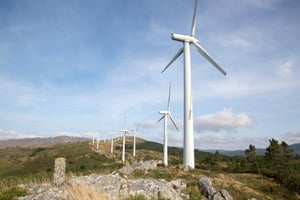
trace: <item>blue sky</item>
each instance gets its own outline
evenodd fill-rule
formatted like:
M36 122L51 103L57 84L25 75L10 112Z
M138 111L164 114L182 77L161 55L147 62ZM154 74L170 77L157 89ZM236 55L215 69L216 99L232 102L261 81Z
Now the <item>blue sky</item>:
M0 2L0 139L65 135L90 137L99 132L101 138L109 137L112 131L118 133L124 126L124 117L128 129L135 129L139 123L141 127L139 136L152 141L162 142L163 123L156 123L160 117L158 112L167 108L168 86L172 82L171 109L176 122L180 129L180 134L170 125L169 130L169 145L182 146L183 140L183 61L181 56L163 75L160 72L183 44L171 40L170 33L190 34L194 1L174 0L127 0L92 0L88 1L70 0L12 0ZM271 0L267 1L253 0L198 0L196 36L200 43L230 76L224 77L191 46L192 79L195 147L202 149L246 149L250 143L258 147L266 147L270 138L286 141L290 144L300 142L300 72L299 68L300 42L299 10L300 2L296 0Z

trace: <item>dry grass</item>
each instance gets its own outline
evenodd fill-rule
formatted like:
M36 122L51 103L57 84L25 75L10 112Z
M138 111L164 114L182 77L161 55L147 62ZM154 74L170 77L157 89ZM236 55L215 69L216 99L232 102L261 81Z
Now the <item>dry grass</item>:
M69 183L66 187L66 188L68 195L67 200L96 200L94 199L101 200L107 200L107 197L97 190L94 186L88 185L70 184Z
M279 191L280 185L278 184L272 179L266 177L262 178L258 175L252 174L229 174L217 173L212 177L213 185L217 188L223 188L228 190L233 196L240 197L246 197L248 198L255 197L259 199L271 200L274 199L274 195L278 197L278 199L283 199L283 197L279 197ZM272 187L274 191L269 191L272 190Z
M41 173L41 174L34 176L30 176L23 178L19 177L19 178L8 179L4 179L0 180L0 192L3 190L9 189L10 188L15 187L19 185L34 185L43 183L47 183L51 182L51 178L45 173Z

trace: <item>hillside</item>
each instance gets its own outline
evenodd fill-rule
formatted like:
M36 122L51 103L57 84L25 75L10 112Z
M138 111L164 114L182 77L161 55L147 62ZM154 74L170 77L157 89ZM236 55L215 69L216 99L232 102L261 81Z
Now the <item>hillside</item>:
M14 148L0 149L0 199L2 194L6 192L11 192L15 186L19 184L46 182L51 182L53 174L55 157L65 157L67 161L67 166L66 173L70 176L88 175L92 173L101 174L109 174L116 171L134 161L161 160L163 155L162 152L163 147L161 144L148 141L138 138L136 155L135 159L132 154L132 137L127 137L126 144L126 164L121 163L121 147L122 141L119 137L114 144L114 153L110 154L110 142L100 141L98 150L96 150L96 146L90 141L49 145L41 147ZM145 178L164 179L169 181L181 178L185 179L187 183L187 189L184 191L191 196L191 199L203 199L199 194L199 189L197 184L200 177L207 176L212 178L215 187L226 189L236 199L247 199L253 197L260 199L297 199L296 195L290 192L274 181L274 179L266 176L262 178L256 174L239 171L239 173L233 173L234 170L239 170L236 166L242 160L222 156L218 158L213 154L197 151L195 151L196 165L196 169L191 171L184 171L182 165L182 149L173 147L169 147L169 167L166 168L161 166L159 168L143 173L138 170L133 172L128 178L132 179Z
M38 147L48 145L58 144L65 143L71 143L76 142L89 141L92 139L88 138L81 137L61 136L56 136L58 137L30 138L16 139L0 140L0 149L18 147ZM210 150L199 150L199 152L205 152L214 154L217 150L220 154L227 156L244 156L244 150L232 150L212 149ZM289 148L293 150L294 155L300 155L300 143L297 143L289 145ZM162 146L158 143L152 142L151 141L152 145L145 145L145 148L161 148L160 150L162 151ZM259 148L257 149L256 150L256 154L262 156L265 154L265 149L261 149ZM176 150L176 147L168 147L171 148L175 148Z
M78 137L62 136L59 136L55 137L50 137L38 138L40 137L32 138L16 139L0 140L0 149L16 147L36 147L40 146L56 144L63 143L70 143L75 142L86 141L91 140L88 138Z

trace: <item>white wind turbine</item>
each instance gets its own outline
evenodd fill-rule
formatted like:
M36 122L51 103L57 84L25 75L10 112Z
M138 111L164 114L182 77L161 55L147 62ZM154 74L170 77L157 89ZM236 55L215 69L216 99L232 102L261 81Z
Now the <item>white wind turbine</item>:
M195 5L194 9L192 25L191 30L191 35L183 35L174 33L170 33L173 40L178 41L183 43L183 47L179 49L179 50L172 59L163 70L162 73L184 52L184 145L183 160L183 164L192 168L196 167L195 166L194 155L194 147L193 124L192 102L191 89L191 75L190 52L190 45L193 44L201 55L204 57L215 67L224 75L226 76L226 72L221 68L207 52L204 48L199 45L199 40L195 38L196 20L197 0L195 0Z
M136 136L139 130L140 125L139 124L136 130L132 130L130 131L134 132L133 139L133 155L135 158L136 154Z
M97 139L96 144L96 148L98 151L99 147L100 137L100 133L99 133Z
M113 154L113 149L114 135L115 133L113 131L111 134L111 154Z
M164 120L164 143L163 158L163 162L164 166L168 166L168 139L167 126L168 116L169 116L173 124L177 130L178 131L179 131L178 127L177 127L173 118L171 114L170 108L170 104L171 88L171 84L170 82L169 88L169 92L168 103L167 110L165 111L161 111L158 113L164 115L157 121L160 122L163 118Z
M129 135L129 133L127 129L126 128L126 119L125 122L125 128L120 131L123 133L123 138L122 153L122 161L124 164L125 160L125 145L126 135Z

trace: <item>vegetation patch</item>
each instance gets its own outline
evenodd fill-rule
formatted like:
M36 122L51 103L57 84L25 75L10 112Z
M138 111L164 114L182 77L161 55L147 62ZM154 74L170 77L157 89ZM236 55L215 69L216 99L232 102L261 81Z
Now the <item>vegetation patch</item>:
M24 189L17 187L12 187L10 188L9 188L5 190L0 193L0 200L5 200L16 199L17 197L24 196L27 194L27 191Z

